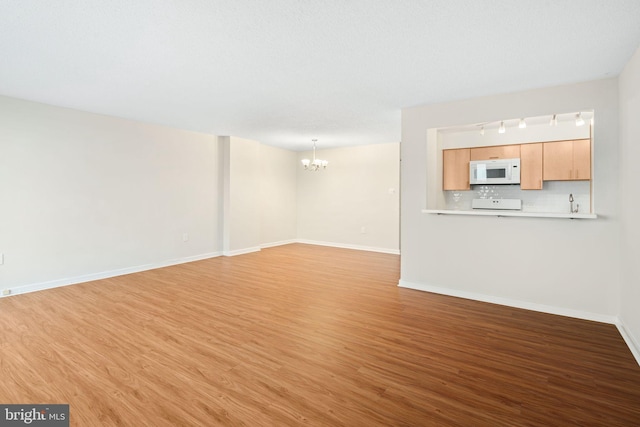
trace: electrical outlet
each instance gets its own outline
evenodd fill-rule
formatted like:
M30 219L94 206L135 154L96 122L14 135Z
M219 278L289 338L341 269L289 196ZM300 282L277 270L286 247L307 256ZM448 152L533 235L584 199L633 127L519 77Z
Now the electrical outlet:
M11 294L11 290L9 289L5 289L2 291L2 295L5 296L7 296Z
M188 233L183 233L182 237L183 241L183 242L187 242L189 240L189 236Z

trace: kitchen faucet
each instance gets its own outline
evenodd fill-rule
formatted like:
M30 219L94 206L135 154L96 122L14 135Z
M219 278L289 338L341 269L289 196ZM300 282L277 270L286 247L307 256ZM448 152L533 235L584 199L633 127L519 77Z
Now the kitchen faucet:
M574 202L574 199L572 194L569 195L570 208L570 212L573 213L578 213L579 209L579 204L576 203L576 207L575 210L573 206Z

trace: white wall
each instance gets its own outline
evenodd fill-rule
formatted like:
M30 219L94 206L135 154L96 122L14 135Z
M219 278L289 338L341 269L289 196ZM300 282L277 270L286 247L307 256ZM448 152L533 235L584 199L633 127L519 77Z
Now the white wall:
M260 145L261 180L260 184L261 208L261 246L269 246L294 241L297 237L297 208L296 204L297 188L297 171L299 166L296 152L264 145Z
M622 233L621 232L622 282L620 317L628 334L633 341L636 351L636 357L640 361L640 265L638 261L640 257L640 189L636 161L640 156L640 89L640 48L626 66L619 78L620 115L621 165L620 184L622 192L621 203Z
M260 157L260 143L256 141L230 136L232 137L220 137L223 158L221 163L224 169L223 176L223 221L222 232L223 236L222 245L224 255L235 255L260 250L261 205L262 201L260 193L261 172Z
M405 109L402 113L402 236L401 285L439 291L579 316L611 321L619 311L620 269L618 150L618 96L617 78L591 82ZM493 121L509 117L532 117L561 112L593 110L596 118L594 133L594 210L600 217L596 220L572 220L545 218L512 218L435 215L420 212L425 208L428 182L426 135L427 129Z
M326 170L315 172L306 171L300 166L298 170L298 191L297 195L298 207L298 238L304 241L316 243L330 243L340 246L396 253L399 248L399 143L388 143L317 151L317 157L329 161L329 165ZM298 154L298 159L311 158L311 151Z
M0 288L10 287L17 293L21 286L37 287L43 282L65 282L88 279L90 275L117 273L125 269L216 255L220 249L218 245L218 209L217 140L211 136L4 97L0 97L0 240L0 252L4 253L4 265L0 265ZM183 241L186 232L189 240Z

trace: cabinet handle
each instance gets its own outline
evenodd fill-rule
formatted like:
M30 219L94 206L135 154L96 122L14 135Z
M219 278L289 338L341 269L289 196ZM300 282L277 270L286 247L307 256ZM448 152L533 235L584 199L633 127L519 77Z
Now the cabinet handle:
M576 179L579 179L579 170L576 170Z
M542 189L542 179L540 179L539 182L539 188Z
M490 156L489 159L497 159L500 157L498 156Z

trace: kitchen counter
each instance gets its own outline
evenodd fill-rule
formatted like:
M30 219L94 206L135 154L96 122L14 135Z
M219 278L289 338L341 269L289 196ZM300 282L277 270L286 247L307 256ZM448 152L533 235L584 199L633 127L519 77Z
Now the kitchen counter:
M533 212L527 212L511 210L487 210L483 209L477 210L443 210L423 209L422 212L427 214L450 215L486 216L509 217L526 217L549 218L582 219L597 219L597 214L579 213L555 213Z

